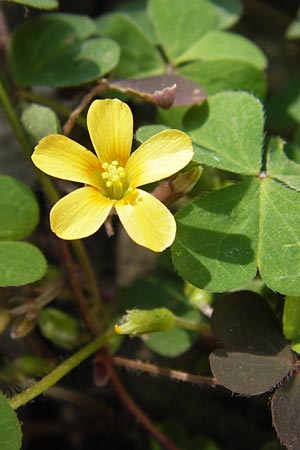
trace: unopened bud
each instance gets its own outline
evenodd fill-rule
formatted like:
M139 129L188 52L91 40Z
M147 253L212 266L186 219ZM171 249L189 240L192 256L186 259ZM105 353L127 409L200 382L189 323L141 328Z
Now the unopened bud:
M199 166L197 166L186 172L183 172L176 174L172 180L173 190L174 193L180 194L181 197L191 191L199 179L203 171L203 167Z
M120 325L115 325L115 330L117 334L139 335L157 332L165 332L169 331L174 328L175 322L175 317L171 311L166 308L156 308L158 309L146 310L142 310L136 309L127 311L126 315L122 319Z
M41 310L38 320L38 324L43 335L51 341L56 345L63 348L67 349L71 349L75 347L79 344L79 324L75 318L55 308L48 307Z
M1 311L0 312L0 334L1 334L6 331L11 321L11 315L8 311L4 310L3 310Z
M210 292L199 288L187 282L185 283L184 292L187 297L188 297L190 304L199 309L205 316L210 317L212 313L212 307L210 306L212 302L213 298L213 294Z

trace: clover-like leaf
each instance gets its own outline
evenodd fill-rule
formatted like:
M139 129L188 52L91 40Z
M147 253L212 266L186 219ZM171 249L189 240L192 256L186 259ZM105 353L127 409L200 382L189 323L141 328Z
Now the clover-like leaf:
M300 295L300 278L299 274L300 256L299 248L300 232L298 225L300 218L300 194L269 178L261 179L250 179L205 195L187 205L176 214L177 224L177 236L172 248L173 262L179 274L196 286L216 292L222 292L247 285L255 275L257 266L264 281L271 289L284 294L295 296Z
M32 192L27 186L16 179L8 176L0 176L0 240L16 240L28 236L33 231L37 224L39 219L39 209L38 204Z
M218 20L218 28L223 29L229 28L235 24L239 19L243 11L243 6L239 0L209 0L215 8Z
M293 369L294 359L289 346L283 337L278 323L271 309L262 297L256 294L248 292L238 292L225 297L217 303L211 322L212 330L217 339L226 346L215 351L210 355L210 363L212 372L222 385L235 392L246 395L255 395L268 391L278 384Z
M289 379L285 380L281 387L278 388L272 398L271 407L273 423L280 441L288 450L298 450L300 446L300 430L299 426L300 406L299 400L300 392L300 376L298 372L295 372Z
M9 54L11 69L16 82L22 86L42 85L55 86L71 86L89 82L101 77L110 71L117 64L119 56L119 48L117 44L109 39L96 37L96 26L92 20L84 16L65 14L47 14L26 21L14 31Z
M259 173L261 165L261 153L263 141L263 131L264 121L262 105L257 99L248 93L240 92L225 92L213 96L201 105L192 107L186 115L183 122L185 131L191 136L195 149L194 161L237 173L257 175Z
M216 30L206 34L198 40L194 42L192 46L188 48L186 52L181 55L179 62L181 63L195 60L208 61L234 59L255 65L261 70L265 69L267 62L266 58L262 52L254 43L242 36L232 33Z
M184 65L178 68L178 72L187 78L200 84L209 95L212 95L225 90L242 90L251 92L260 98L264 98L265 97L267 85L264 73L259 69L254 64L233 58L220 59L197 61Z
M290 160L285 152L285 142L280 138L272 138L269 143L267 153L267 172L269 176L282 182L286 184L290 187L296 189L298 192L300 189L300 164L295 162L291 158Z
M0 431L1 429L0 438L0 448L4 450L20 450L21 446L21 440L22 436L20 424L16 415L5 396L0 392Z
M44 256L39 249L30 243L24 242L0 241L0 287L13 286L19 286L28 284L39 280L45 273L47 268L47 264Z
M107 16L101 16L95 20L99 32L103 35L112 39L120 45L121 49L120 59L117 66L114 70L115 76L120 78L141 77L162 73L164 70L164 63L157 49L155 44L138 24L128 15L120 12L111 14Z
M218 20L216 10L207 0L190 0L187 2L184 0L149 0L149 13L160 42L163 47L165 52L171 61L176 62L178 57L199 38L212 29L216 28Z
M39 9L44 9L49 10L53 9L58 8L59 5L58 0L5 0L11 2L30 7L33 7Z

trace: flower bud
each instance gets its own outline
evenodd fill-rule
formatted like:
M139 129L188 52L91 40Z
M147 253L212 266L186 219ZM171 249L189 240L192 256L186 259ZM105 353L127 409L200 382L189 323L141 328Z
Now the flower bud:
M116 333L121 334L138 335L151 333L158 332L165 332L169 331L174 328L175 324L175 317L171 311L166 308L156 308L158 309L146 310L142 310L136 309L127 311L126 315L122 319L120 325L115 325L115 329Z
M56 345L62 348L69 349L76 347L79 343L80 332L78 322L70 315L63 312L55 308L49 307L41 310L38 320L38 324L40 328L42 334Z

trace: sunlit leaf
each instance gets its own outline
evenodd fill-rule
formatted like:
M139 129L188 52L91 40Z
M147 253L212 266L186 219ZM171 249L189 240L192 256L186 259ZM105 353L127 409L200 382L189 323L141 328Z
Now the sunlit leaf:
M242 3L238 0L209 0L215 8L217 14L218 20L218 28L223 29L228 28L234 25L239 19L243 11Z
M300 189L300 164L295 162L287 157L285 150L285 143L282 139L278 138L271 139L268 147L267 156L267 172L269 176L278 180L299 191Z

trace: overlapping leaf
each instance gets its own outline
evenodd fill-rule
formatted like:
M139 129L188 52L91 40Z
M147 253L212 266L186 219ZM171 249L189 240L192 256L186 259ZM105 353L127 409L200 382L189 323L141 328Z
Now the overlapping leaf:
M20 450L21 446L21 427L16 415L5 396L0 392L0 431L1 429L0 438L0 448L4 450Z
M13 35L9 54L11 69L16 82L22 86L40 85L59 86L71 86L89 82L101 77L111 70L117 64L119 56L119 48L117 44L109 39L96 37L96 26L92 20L84 16L65 14L47 14L27 21L17 28Z
M237 184L203 196L183 208L176 216L178 225L177 235L173 248L173 262L179 273L189 281L199 287L218 292L238 288L249 283L258 269L267 286L276 291L293 296L300 295L300 278L298 268L300 264L300 230L298 225L300 218L300 201L299 193L276 181L281 178L289 185L294 178L290 176L288 164L282 166L284 179L279 177L278 153L270 152L267 163L266 171L260 175L261 158L263 135L263 113L261 105L256 99L245 93L223 93L213 97L205 104L194 108L188 113L184 123L196 146L195 161L242 174L255 176ZM295 162L291 167L298 166Z

